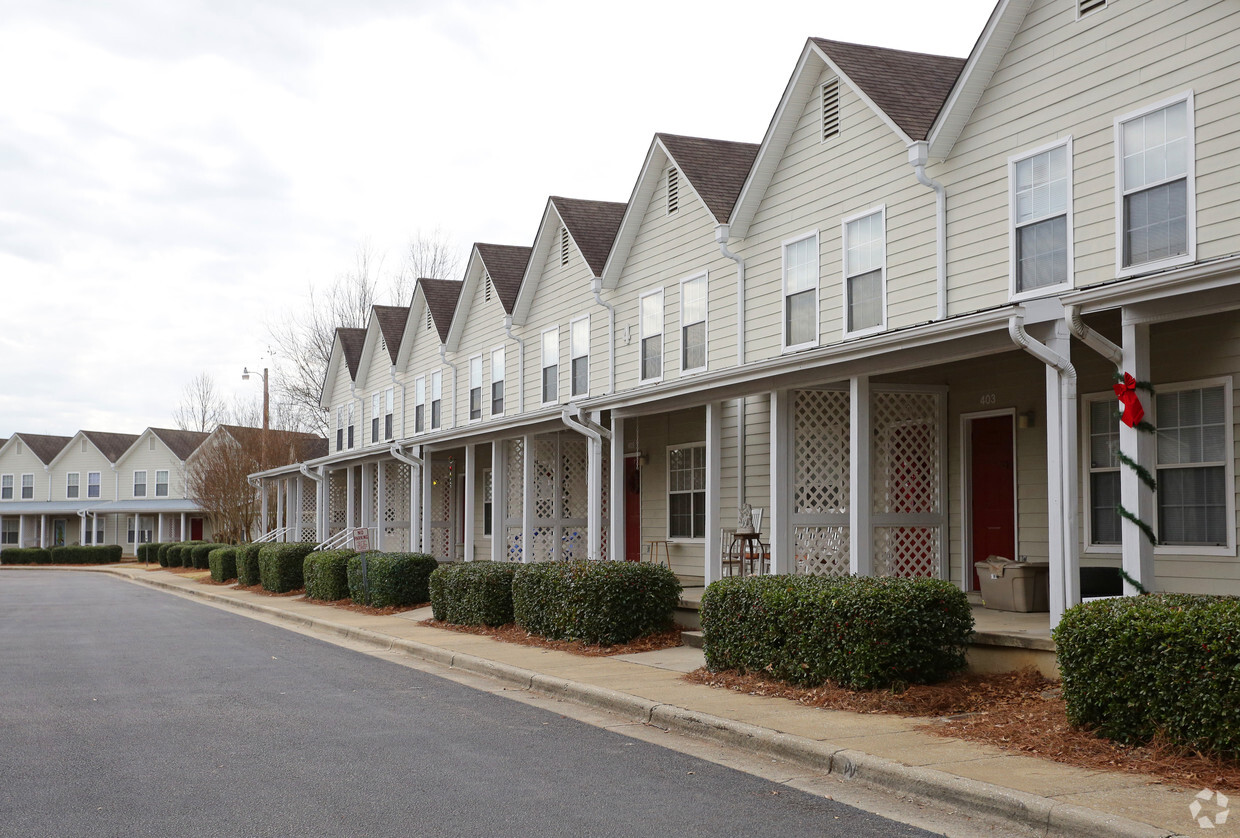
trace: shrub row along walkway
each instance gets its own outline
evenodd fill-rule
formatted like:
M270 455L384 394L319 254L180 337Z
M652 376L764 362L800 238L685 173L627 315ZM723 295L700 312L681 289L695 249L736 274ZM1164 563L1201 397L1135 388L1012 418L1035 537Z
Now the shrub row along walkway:
M295 597L272 597L228 587L205 585L179 574L139 567L100 568L138 582L259 613L294 625L307 626L387 649L401 650L424 660L497 679L517 687L592 706L675 731L700 736L796 763L818 773L832 773L905 795L919 795L972 816L1003 819L1015 827L1009 834L1117 836L1163 836L1197 834L1199 829L1188 809L1199 789L1178 789L1146 776L1084 770L1036 758L1006 753L990 746L939 737L918 730L924 720L802 707L783 699L747 695L687 682L681 675L703 664L700 650L684 648L606 658L585 658L557 650L502 643L486 637L420 625L429 610L392 616L377 616L326 607Z

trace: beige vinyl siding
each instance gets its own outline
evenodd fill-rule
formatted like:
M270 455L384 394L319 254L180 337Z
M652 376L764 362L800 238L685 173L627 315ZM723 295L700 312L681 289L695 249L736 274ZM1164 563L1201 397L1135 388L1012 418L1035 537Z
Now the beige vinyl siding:
M486 283L480 267L470 297L467 316L461 326L463 326L457 350L449 356L459 369L461 396L456 407L458 427L469 423L469 363L471 358L481 355L483 359L482 394L482 422L490 419L490 396L492 379L490 365L492 351L508 341L503 329L504 311L497 292L493 291L489 303L485 298ZM515 389L511 394L514 398L510 407L508 403L510 394L506 384L505 401L505 414L516 413ZM505 361L506 373L511 368L515 382L515 365L509 363L507 347ZM511 348L515 356L516 344Z
M17 454L15 442L10 444L3 458L0 458L0 474L13 474L13 501L18 502L23 500L21 495L23 474L33 474L33 497L27 500L36 501L47 501L49 497L49 478L43 463L30 450L24 441L18 440L21 444L21 452ZM9 501L0 501L0 514L3 514L4 504Z
M138 470L147 470L147 491L144 499L151 501L159 500L155 494L155 470L169 470L169 489L167 498L184 498L186 494L185 473L180 462L160 439L148 431L140 437L137 444L117 464L117 472L119 476L119 500L133 500L133 471ZM150 445L150 439L154 439L154 450ZM105 475L102 480L107 481Z
M641 467L641 514L642 560L649 560L650 541L669 541L668 550L672 570L684 580L702 579L704 575L704 543L700 540L683 539L671 541L668 537L667 447L705 442L705 411L703 407L641 418L636 422L635 443L648 459Z
M85 453L81 449L82 436L69 442L69 448L55 464L51 472L51 500L56 501L82 501L84 505L113 499L114 485L111 465L93 444L87 441ZM88 498L88 472L100 472L100 498ZM77 498L67 498L67 474L75 472L79 474L79 493Z
M473 522L474 554L471 560L484 561L491 559L491 536L484 535L484 511L485 489L484 470L492 468L493 459L492 446L488 444L480 444L475 447L475 481L472 489L475 500ZM461 514L464 515L464 502L461 506ZM492 522L498 522L499 518L495 517Z
M415 437L416 381L419 377L425 378L425 420L424 433L431 432L431 376L433 372L443 370L443 410L441 428L448 428L451 424L451 369L441 364L439 335L436 328L426 329L426 309L423 304L410 313L412 329L406 332L405 341L413 340L404 369L397 373L406 386L405 401L404 437Z
M396 387L391 378L391 356L379 338L379 334L368 336L376 341L368 364L359 369L357 391L360 398L357 410L359 429L358 445L370 447L377 442L371 436L373 412L373 397L376 392L381 395L380 432L380 442L382 442L384 401L382 396L389 387ZM394 396L394 433L398 415L399 387L395 389ZM379 329L377 323L371 327L378 333Z
M738 498L739 472L737 437L738 422L737 399L725 400L722 416L720 518L722 527L731 527L735 525L741 505L745 503L765 509L762 529L764 537L769 541L771 500L770 489L771 462L770 457L770 398L766 392L745 397L745 498Z

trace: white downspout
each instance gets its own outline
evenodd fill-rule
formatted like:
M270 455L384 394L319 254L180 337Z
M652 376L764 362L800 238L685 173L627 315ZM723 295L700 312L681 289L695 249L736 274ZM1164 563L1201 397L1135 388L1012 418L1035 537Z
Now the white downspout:
M601 474L601 459L604 438L611 439L611 432L607 429L587 418L583 409L571 404L561 410L561 418L564 425L570 429L585 435L591 441L588 445L588 483L592 484L589 491L587 524L588 542L587 557L593 561L602 560L602 486L595 483L597 473L599 484L608 477Z
M525 346L524 341L514 335L512 328L512 315L506 315L504 319L504 326L505 332L509 339L517 343L519 348L519 357L518 355L519 366L517 382L518 398L518 413L524 413L524 390L525 386L524 377L524 368Z
M441 343L440 350L441 363L449 367L452 371L452 417L453 421L451 427L455 429L457 426L457 416L456 416L458 388L458 370L456 365L446 359L446 347Z
M1065 308L1065 320L1071 333L1096 352L1112 363L1118 369L1122 369L1122 348L1115 344L1100 333L1085 324L1080 315L1079 305L1072 305Z
M608 336L609 368L608 387L607 394L614 392L615 386L615 309L613 305L603 301L601 297L602 283L601 279L595 278L592 282L592 292L595 303L607 309L609 314L608 325Z
M394 427L393 434L395 438L400 438L404 436L404 430L406 426L407 394L407 385L401 382L397 377L396 370L396 365L390 366L390 377L395 386L401 388L401 419L400 430L399 434Z
M737 367L744 366L746 357L746 323L745 308L746 286L746 264L744 258L728 250L727 243L730 237L730 224L718 224L715 229L715 238L722 255L736 263L737 351ZM746 502L746 398L743 396L736 399L737 413L737 505L742 508Z
M934 191L936 200L936 265L937 319L941 320L947 317L946 216L946 199L944 185L926 176L925 167L928 161L928 141L915 141L908 146L909 163L913 166L918 182Z
M390 455L395 459L408 465L421 469L424 464L424 459L406 453L401 445L397 444L392 444L389 449Z

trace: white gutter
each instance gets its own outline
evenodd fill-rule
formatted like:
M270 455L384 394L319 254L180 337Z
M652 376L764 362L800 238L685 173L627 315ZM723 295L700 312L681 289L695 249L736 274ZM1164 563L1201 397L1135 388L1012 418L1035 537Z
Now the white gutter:
M421 469L424 464L424 459L414 456L405 452L402 445L398 444L391 444L389 451L390 455L395 459L408 465Z
M518 414L524 414L524 366L525 346L524 341L514 335L512 329L512 315L506 315L504 319L504 326L505 332L510 339L518 344L519 350L519 368L517 381L518 403Z
M615 391L615 309L613 305L603 301L601 297L602 283L601 278L595 278L592 282L592 292L595 303L607 309L609 313L608 328L609 371L607 395Z
M715 229L715 238L722 255L736 262L737 351L737 366L744 366L746 356L746 326L745 307L746 285L746 264L743 258L728 249L727 244L730 237L730 224L718 224ZM736 400L738 418L736 439L738 470L738 506L743 506L746 501L746 399L742 396Z
M584 408L570 404L561 411L561 418L564 424L571 429L590 437L601 445L603 439L611 440L612 434L610 430L589 419Z
M396 365L390 366L390 374L392 382L401 389L401 422L400 429L401 433L397 434L395 427L393 430L394 436L398 437L403 436L407 418L406 414L407 406L407 385L401 382L397 377L396 370Z
M1079 305L1070 305L1065 308L1065 320L1071 333L1092 349L1114 364L1118 369L1122 367L1122 348L1117 345L1095 330L1084 323L1081 317Z
M452 422L451 426L454 430L457 426L457 418L456 414L458 389L458 370L456 365L446 359L446 346L441 343L440 350L441 363L449 367L452 371Z
M322 475L310 470L306 463L299 463L299 471L302 475L307 477L318 483L323 483L326 478Z
M936 278L937 300L937 319L944 319L947 315L946 218L946 199L944 185L926 176L925 169L929 155L929 144L925 141L915 141L908 146L909 163L913 166L918 182L934 191L936 200Z

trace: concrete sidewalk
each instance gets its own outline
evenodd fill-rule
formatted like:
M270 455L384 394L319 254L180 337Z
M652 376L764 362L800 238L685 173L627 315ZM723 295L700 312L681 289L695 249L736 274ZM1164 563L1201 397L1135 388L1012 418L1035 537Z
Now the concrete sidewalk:
M137 566L101 568L130 580L265 615L293 625L305 626L503 682L512 686L602 709L634 720L719 742L902 794L919 796L981 818L1005 821L1021 834L1080 836L1166 836L1200 833L1188 809L1198 789L1177 788L1145 775L1091 771L923 732L928 720L807 708L783 699L752 696L686 682L680 675L703 665L701 650L684 648L604 658L587 658L553 650L504 643L484 637L421 626L430 609L382 618L315 604L298 597L269 597L221 586L205 585L179 574Z

